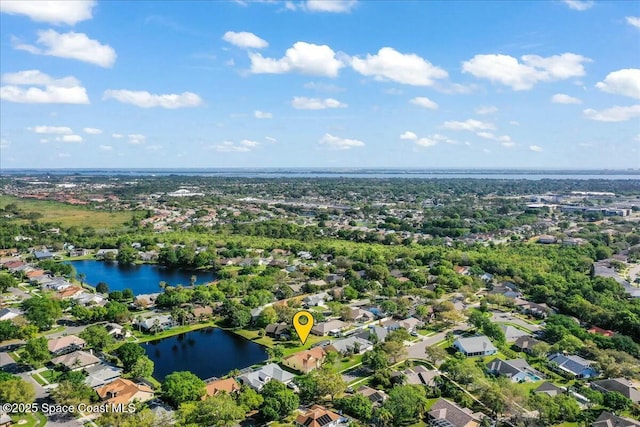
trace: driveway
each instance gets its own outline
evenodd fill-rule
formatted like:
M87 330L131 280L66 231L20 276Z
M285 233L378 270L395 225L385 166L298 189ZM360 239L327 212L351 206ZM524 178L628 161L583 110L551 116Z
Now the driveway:
M508 313L498 312L492 312L491 320L495 323L512 323L522 327L530 331L535 332L543 329L539 326L525 321Z
M422 341L418 342L409 347L407 353L407 358L421 359L425 359L426 355L425 351L427 347L431 346L445 339L448 332L453 332L454 334L458 334L470 328L470 325L466 323L462 323L460 324L431 336L427 337L423 337Z

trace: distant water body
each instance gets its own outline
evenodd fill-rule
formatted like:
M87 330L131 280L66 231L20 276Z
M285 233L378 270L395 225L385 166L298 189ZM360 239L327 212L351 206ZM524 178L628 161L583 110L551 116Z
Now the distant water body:
M171 176L169 175L252 178L361 178L384 179L396 178L415 179L462 179L533 180L551 179L558 180L587 180L591 179L608 180L640 180L640 169L634 170L565 170L485 169L365 169L361 168L327 169L318 168L298 169L279 169L275 168L263 169L238 169L234 168L220 169L123 169L56 169L52 170L36 169L21 169L5 170L4 173L11 174L64 175L101 176Z

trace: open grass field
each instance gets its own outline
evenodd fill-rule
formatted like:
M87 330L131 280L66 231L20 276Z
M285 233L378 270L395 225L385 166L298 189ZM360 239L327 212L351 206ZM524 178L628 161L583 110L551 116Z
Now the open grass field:
M108 212L92 210L83 206L77 206L51 201L23 199L5 195L0 195L0 208L4 208L7 204L14 203L22 212L37 212L43 216L37 221L42 222L58 223L64 227L77 226L79 227L90 226L97 229L109 229L121 227L132 218L133 212ZM16 221L29 221L19 219Z

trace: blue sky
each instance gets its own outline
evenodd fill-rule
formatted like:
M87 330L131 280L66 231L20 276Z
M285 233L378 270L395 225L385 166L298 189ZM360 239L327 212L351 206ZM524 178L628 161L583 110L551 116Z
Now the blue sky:
M344 0L148 2L104 1L5 1L0 2L1 73L0 106L0 164L3 168L148 167L413 167L640 168L640 1L390 1Z

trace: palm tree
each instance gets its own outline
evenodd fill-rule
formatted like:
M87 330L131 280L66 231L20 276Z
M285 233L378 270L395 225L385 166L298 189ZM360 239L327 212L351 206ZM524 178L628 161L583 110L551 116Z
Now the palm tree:
M168 284L166 281L160 281L159 286L162 290L165 290L167 288Z
M192 275L190 278L190 285L193 286L194 286L197 280L197 276L196 275Z
M160 327L160 322L158 318L154 319L152 328L154 332L154 336L155 335L157 334Z
M80 273L79 272L78 277L81 283L81 285L84 285L84 281L86 278L86 274L84 273Z
M138 315L136 318L136 322L138 326L139 332L141 332L141 324L143 319L141 315Z

